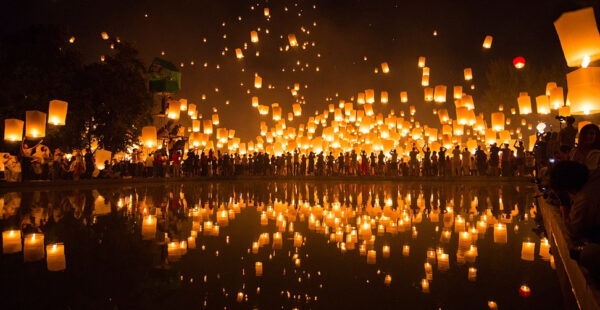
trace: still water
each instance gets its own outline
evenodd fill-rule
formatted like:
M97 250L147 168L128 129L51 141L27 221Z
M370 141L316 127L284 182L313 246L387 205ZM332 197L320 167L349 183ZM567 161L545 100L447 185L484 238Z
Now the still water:
M422 183L374 182L235 182L171 183L148 185L11 192L0 193L0 228L3 232L3 253L0 257L1 309L132 309L206 309L401 309L556 309L563 308L561 292L548 245L536 228L535 188L529 183L426 182Z

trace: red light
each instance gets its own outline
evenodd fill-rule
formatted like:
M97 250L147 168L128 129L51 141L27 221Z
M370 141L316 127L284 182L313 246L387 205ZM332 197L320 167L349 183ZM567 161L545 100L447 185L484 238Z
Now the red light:
M530 296L531 294L531 289L526 285L522 285L519 290L519 294L521 297L526 298Z
M525 65L525 59L523 57L519 56L513 59L513 66L514 64L515 68L520 69L524 67Z

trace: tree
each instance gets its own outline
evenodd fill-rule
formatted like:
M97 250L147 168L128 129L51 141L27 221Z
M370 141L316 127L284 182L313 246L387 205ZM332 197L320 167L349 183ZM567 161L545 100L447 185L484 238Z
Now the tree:
M105 61L84 65L78 51L67 39L67 33L63 28L56 26L36 26L23 31L6 36L0 40L0 65L3 69L3 73L0 77L0 119L15 118L24 120L26 110L34 110L47 111L49 100L58 99L69 102L69 109L65 126L54 127L49 125L44 143L52 148L59 147L68 150L90 146L92 139L97 139L99 147L105 148L114 152L124 150L135 142L142 126L151 122L152 97L147 88L148 83L143 62L139 59L137 51L128 43L111 42L115 45L115 53L105 57ZM3 131L3 120L0 127Z

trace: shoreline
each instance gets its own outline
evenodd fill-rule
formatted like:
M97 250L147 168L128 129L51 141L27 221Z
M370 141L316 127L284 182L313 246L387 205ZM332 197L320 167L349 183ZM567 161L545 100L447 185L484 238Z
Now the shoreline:
M500 177L478 176L434 176L418 177L410 176L406 177L400 176L290 176L236 176L226 177L219 176L215 177L192 177L170 178L153 178L103 179L65 180L45 181L29 181L9 183L9 182L0 183L0 192L13 191L29 191L39 189L54 189L58 187L72 187L81 188L99 186L103 187L143 185L175 183L204 182L239 182L243 181L286 182L397 182L474 182L497 183L515 182L532 184L533 177Z

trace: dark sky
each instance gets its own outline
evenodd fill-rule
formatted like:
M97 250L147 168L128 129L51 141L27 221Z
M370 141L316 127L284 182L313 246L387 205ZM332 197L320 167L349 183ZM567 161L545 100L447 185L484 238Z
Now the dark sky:
M431 85L448 84L449 94L453 85L464 85L463 68L473 67L475 90L470 92L477 99L486 85L485 72L490 61L496 58L511 60L516 56L524 56L529 64L565 61L552 23L561 13L595 3L583 0L502 1L480 0L388 1L366 0L298 1L244 1L232 0L210 1L180 0L110 0L100 1L80 0L12 1L1 10L2 34L35 24L62 24L67 26L88 61L98 61L101 55L110 53L107 42L101 39L100 33L105 30L110 36L133 42L148 66L154 57L162 57L178 65L182 64L183 88L179 95L198 105L205 116L210 114L211 107L218 107L223 126L236 129L242 138L254 138L258 133L259 114L250 105L251 96L258 95L261 104L281 103L285 116L295 99L287 88L295 83L303 85L299 95L305 98L304 116L327 107L327 99L339 94L339 99L348 100L359 91L370 88L389 91L390 103L375 110L384 111L391 109L408 111L408 106L400 103L399 92L406 89L409 93L409 103L417 106L417 119L434 121L430 109L423 101L423 91L420 85L421 71L417 66L418 56L427 56L427 66L431 68ZM308 42L305 50L298 46L284 52L288 33L295 33L300 44ZM384 75L373 71L384 61L389 63L391 73ZM485 51L480 45L487 34L494 37L492 48ZM253 87L254 72L263 77L263 88L257 91ZM243 48L245 42L248 46L241 61L235 58L235 48ZM250 42L250 31L259 29L260 41L256 44ZM265 7L269 8L271 16L268 20L262 12ZM206 94L206 100L201 100L202 94ZM225 46L229 50L222 56ZM266 88L270 83L275 89Z

